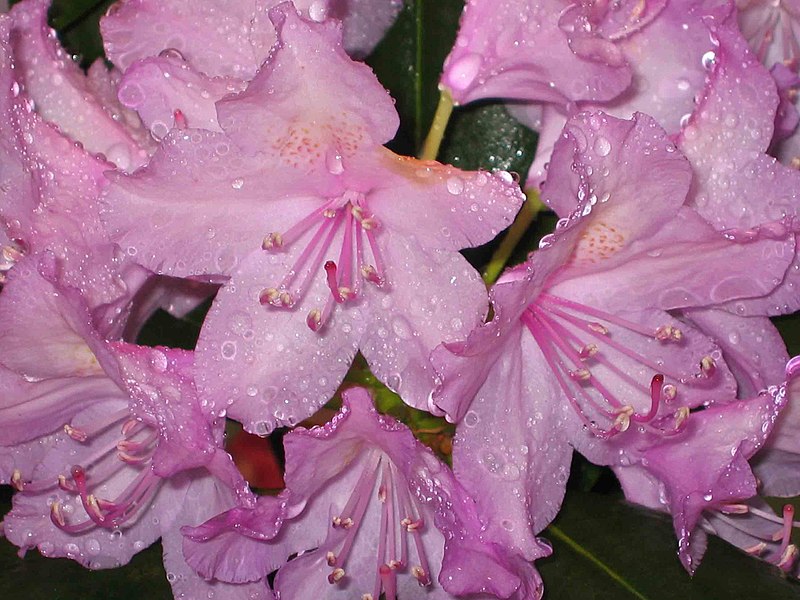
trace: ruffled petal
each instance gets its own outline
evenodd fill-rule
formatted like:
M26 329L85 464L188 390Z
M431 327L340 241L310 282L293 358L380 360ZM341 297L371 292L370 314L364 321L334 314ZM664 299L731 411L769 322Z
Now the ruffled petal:
M497 98L564 103L579 100L608 100L621 92L630 84L631 73L616 45L593 32L585 35L585 12L580 6L569 12L558 2L533 3L526 0L471 0L465 6L456 43L445 63L441 84L449 89L456 103L463 104L484 98Z
M506 351L492 366L485 381L458 427L453 449L453 467L458 479L475 498L480 512L485 516L488 538L514 549L529 561L547 555L546 549L532 536L545 528L558 512L565 491L572 450L559 428L560 414L558 399L561 391L551 377L539 350L534 346L530 337L519 332L510 337Z
M115 3L100 23L107 57L120 69L125 70L137 60L157 55L163 51L173 49L181 53L193 67L210 76L220 76L250 79L267 56L275 38L274 29L266 17L266 8L273 6L276 1L238 0L174 0L167 2L156 0L129 0Z
M113 118L94 94L92 85L67 53L57 43L55 34L47 24L48 0L28 0L15 6L11 12L15 24L14 51L16 65L25 91L35 102L37 111L45 119L58 125L62 131L85 146L89 151L102 153L115 160L118 167L125 170L133 170L147 159L147 151L139 145L143 136L134 136L135 129Z
M785 366L789 360L785 345L778 331L766 317L742 317L723 311L710 309L688 310L683 313L691 322L716 341L722 349L725 360L739 382L739 397L750 397L771 385L776 385L785 379ZM788 408L783 414L788 414Z
M696 182L690 202L702 215L718 229L735 228L745 229L795 214L800 200L800 173L779 163L765 154L772 139L778 99L775 83L769 72L760 65L734 27L720 26L712 31L719 44L714 64L703 97L677 142L691 162L696 175ZM759 198L754 202L746 199Z
M247 152L265 154L279 161L283 168L294 170L297 175L310 172L341 173L343 161L346 165L359 149L382 144L393 137L399 124L393 101L366 65L350 60L341 46L341 28L335 21L313 23L300 18L290 3L284 3L269 12L278 32L278 42L268 61L243 93L217 103L220 124Z
M722 407L712 407L691 416L684 434L661 442L645 452L648 470L665 483L679 543L681 560L688 571L693 572L698 563L698 556L692 553L692 535L703 510L749 498L756 494L756 481L747 461L763 444L786 400L786 389L782 386L752 399L735 402Z

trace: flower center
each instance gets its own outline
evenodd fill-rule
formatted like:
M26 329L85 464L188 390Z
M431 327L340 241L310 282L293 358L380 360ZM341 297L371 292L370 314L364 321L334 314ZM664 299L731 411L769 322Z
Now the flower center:
M153 474L149 464L157 445L158 434L155 429L130 417L128 408L105 414L88 424L79 428L70 424L64 424L64 431L76 443L87 444L112 427L120 426L120 436L99 445L94 453L81 464L73 466L69 477L61 473L56 479L44 479L33 481L24 481L21 471L15 470L11 479L12 485L22 493L36 494L58 487L62 490L79 498L88 518L74 523L68 522L61 498L50 504L51 520L56 526L68 533L79 534L94 528L116 529L132 522L139 509L150 502L160 486L161 479ZM128 466L136 473L130 482L114 500L102 499L90 490L90 486L96 488L116 475Z
M307 315L306 323L314 331L319 331L330 316L335 305L354 300L361 295L363 279L381 288L386 285L383 263L375 235L381 225L368 210L365 194L349 191L341 196L331 200L309 214L283 233L276 232L270 233L263 239L262 248L268 252L279 252L293 243L310 230L315 231L281 281L272 287L265 288L260 294L260 302L265 306L291 309L305 296L315 277L324 272L330 295L324 305L312 308ZM326 259L334 239L343 229L341 250L337 261Z
M573 301L543 293L526 310L521 319L533 336L566 397L586 428L599 438L608 439L628 430L633 421L648 431L669 436L681 431L689 414L689 407L681 406L674 410L661 408L673 403L678 393L678 384L708 388L716 371L716 362L710 355L699 358L697 371L691 379L670 370L662 361L649 358L619 340L628 337L651 339L663 344L681 345L684 341L682 330L673 325L662 325L653 330L628 320ZM629 402L623 402L620 397L643 400L638 406L648 406L646 411L638 410Z
M337 540L327 548L323 548L328 565L334 568L327 577L329 584L337 584L345 578L348 558L378 480L377 495L381 513L379 535L377 547L375 582L372 591L362 594L361 600L376 600L384 594L386 600L397 600L397 575L407 571L422 586L432 585L431 571L422 540L426 527L419 508L409 491L406 483L389 460L377 451L372 451L365 468L343 510L332 519L331 528L347 530L344 538L333 536ZM415 563L408 569L412 555L417 557Z

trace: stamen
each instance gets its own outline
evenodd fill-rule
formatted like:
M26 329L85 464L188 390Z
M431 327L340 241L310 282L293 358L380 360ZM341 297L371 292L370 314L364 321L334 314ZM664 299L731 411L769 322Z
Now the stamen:
M660 341L667 342L679 342L684 338L681 330L671 325L663 325L658 327L655 333L655 337Z
M88 435L83 430L73 427L68 424L64 424L63 428L66 434L72 439L81 443L85 443L88 439Z
M267 250L271 250L279 248L282 248L284 244L283 240L283 236L277 232L273 232L264 237L264 239L262 242L262 249Z
M21 471L15 468L12 473L10 481L11 485L18 491L23 491L24 483L22 479Z
M327 579L330 584L335 584L339 582L345 575L344 569L337 567L328 575Z
M709 378L715 374L716 370L716 364L713 358L709 356L704 356L701 360L700 364L700 368L701 372L704 377Z

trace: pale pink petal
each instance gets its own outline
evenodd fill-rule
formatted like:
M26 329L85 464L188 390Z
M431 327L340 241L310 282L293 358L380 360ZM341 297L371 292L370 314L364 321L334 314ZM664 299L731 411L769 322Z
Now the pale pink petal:
M470 0L465 7L456 44L445 62L441 84L449 89L456 103L463 104L482 98L497 98L564 103L579 100L608 100L623 91L630 83L630 71L619 51L613 43L594 33L586 34L582 22L586 17L581 7L565 12L564 5L558 1L532 2L525 0Z
M706 306L728 302L733 306L743 306L735 311L745 315L747 303L754 302L757 307L773 304L769 300L760 300L779 284L795 255L793 237L784 237L786 229L776 232L769 228L752 231L753 239L738 242L730 240L715 230L690 208L683 207L651 237L632 241L621 252L599 256L588 253L582 258L575 258L570 268L557 278L563 281L560 293L569 297L574 293L585 294L584 298L603 298L603 303L626 307L634 301L667 310L697 306ZM610 232L596 228L587 242L581 239L581 244L591 250L591 242ZM753 310L752 314L775 313L779 310ZM616 246L614 235L609 235L612 252ZM609 277L613 277L614 285L608 284ZM599 281L606 282L600 287L596 287Z
M713 69L700 104L681 133L678 144L692 164L696 177L690 204L718 229L752 227L768 221L776 221L796 213L800 197L800 173L779 163L765 154L773 136L775 111L779 103L775 83L769 72L758 62L737 32L726 27L718 27L713 33L719 44ZM759 198L756 202L746 199Z
M436 345L462 339L482 322L488 310L488 303L484 285L478 273L457 253L422 248L402 238L392 238L382 247L387 265L386 276L391 286L390 291L372 293L365 311L365 330L358 346L370 365L371 371L391 389L400 394L407 403L423 410L427 409L430 392L436 380L429 356Z
M120 69L125 70L137 60L157 55L163 51L173 49L181 53L194 68L211 76L224 76L250 80L266 57L275 39L274 29L266 18L265 8L274 5L276 1L238 0L234 1L220 0L127 0L113 5L101 22L101 27L107 56Z
M68 290L57 289L36 271L38 259L34 256L18 264L9 275L0 300L0 335L4 342L4 349L0 361L5 367L32 378L52 378L103 375L103 367L110 363L108 353L100 336L95 332L86 306L75 302Z
M174 131L163 143L147 167L130 176L112 175L112 184L104 195L104 217L112 237L126 253L151 270L175 276L230 274L239 261L252 252L261 252L261 242L271 232L285 230L318 207L323 190L329 189L327 178L298 180L296 174L267 165L261 160L242 154L231 138L222 134L196 130ZM280 209L272 209L268 201L287 197ZM185 219L190 212L193 219Z
M423 247L455 250L487 243L511 223L525 197L508 172L463 171L433 161L427 162L400 156L384 150L378 161L356 166L354 179L369 181L374 187L369 197L370 207L392 232L414 239Z
M476 499L479 509L488 520L487 533L491 539L514 549L530 560L544 556L542 547L533 535L546 527L558 512L565 491L572 450L559 427L561 410L556 400L562 392L551 376L539 349L535 347L530 336L518 332L510 337L506 352L492 366L487 378L458 427L453 450L453 465L457 478Z
M244 83L237 79L220 77L212 78L195 71L188 63L175 56L160 56L135 62L125 73L119 85L119 100L127 107L137 112L153 137L160 140L180 121L180 126L221 132L217 119L215 103L227 95L244 90Z
M385 143L393 137L399 124L393 101L366 64L351 61L341 46L341 28L337 22L313 23L300 18L287 2L270 11L270 17L274 20L279 40L268 61L242 94L221 101L217 104L220 125L241 146L253 154L264 153L300 174L310 172L341 174L343 162L348 165L358 150Z
M568 121L561 138L555 145L548 170L548 177L542 188L542 200L561 215L567 216L578 207L587 215L585 228L592 233L592 239L581 242L575 259L594 260L611 257L628 243L651 235L683 205L689 186L691 173L689 164L666 138L664 130L649 116L638 113L630 120L622 120L599 113L580 113ZM593 247L591 242L599 236L609 236L608 244ZM647 198L647 212L642 211L642 198ZM608 229L613 222L614 232Z
M0 435L0 445L13 446L36 439L61 430L72 418L78 410L112 398L124 399L124 395L112 381L104 376L62 377L31 382L0 366L0 382L4 391L0 405L0 421L3 425Z
M85 146L89 151L102 153L114 160L120 169L132 170L143 163L147 156L146 150L141 148L130 127L114 119L94 93L93 86L68 54L58 44L55 33L47 24L47 10L50 3L46 0L27 0L15 6L11 12L14 22L15 35L13 39L15 60L21 82L26 93L35 101L37 110L43 118L58 125L62 131Z
M236 501L232 493L213 478L206 475L190 481L182 508L172 523L162 523L162 544L164 548L164 564L175 595L184 594L188 597L206 598L209 594L222 598L236 600L253 600L272 599L273 595L263 576L279 565L267 566L258 578L247 584L247 579L240 579L238 585L229 583L227 578L213 576L204 568L192 560L195 555L187 551L187 541L183 537L181 530L203 522L234 505ZM254 543L249 546L246 542L237 546L246 552L235 555L236 546L213 545L208 549L220 551L208 556L226 568L242 573L248 564L263 562L263 548ZM238 535L241 540L248 539Z
M665 483L679 543L680 555L686 569L692 573L697 566L697 556L692 553L692 534L703 510L747 499L756 494L756 480L746 462L763 444L785 400L785 391L781 386L772 392L717 408L709 408L690 416L685 434L659 443L645 452L648 469Z
M309 289L292 309L261 305L259 298L265 288L276 285L289 271L303 245L294 245L284 253L268 254L263 251L246 259L230 282L222 288L207 318L197 346L197 384L200 392L212 405L216 414L225 409L230 416L243 422L248 430L261 434L269 432L277 425L294 425L314 412L332 396L348 369L357 349L357 343L363 330L365 310L357 305L334 311L319 332L311 331L307 321L311 310L326 306L332 295L324 277L314 276Z

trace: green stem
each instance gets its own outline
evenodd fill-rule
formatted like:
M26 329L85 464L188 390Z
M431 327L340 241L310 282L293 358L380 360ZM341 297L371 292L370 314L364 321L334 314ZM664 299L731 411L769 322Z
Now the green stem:
M525 192L527 197L526 201L492 257L483 274L483 279L487 285L493 284L499 276L517 245L544 205L540 201L538 189L530 189Z
M453 101L450 92L446 89L442 89L436 111L428 135L425 140L420 157L423 160L435 160L438 155L442 140L453 109Z

